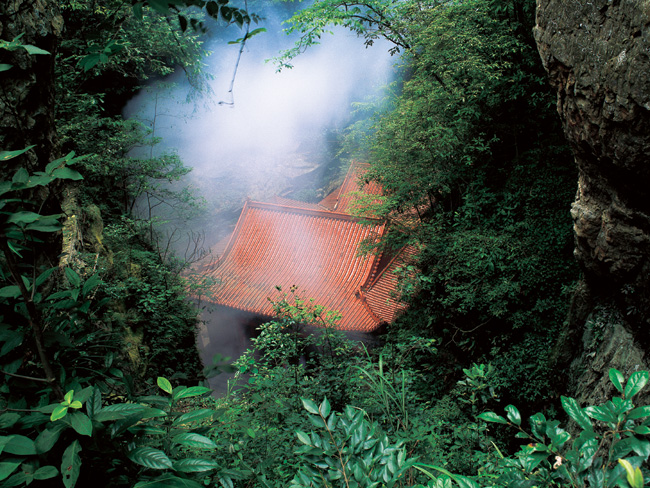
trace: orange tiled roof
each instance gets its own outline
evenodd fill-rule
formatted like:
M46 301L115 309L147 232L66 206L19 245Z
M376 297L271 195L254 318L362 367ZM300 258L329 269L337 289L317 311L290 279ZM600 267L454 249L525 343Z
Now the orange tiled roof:
M272 203L280 205L307 209L318 210L325 210L325 208L318 204L313 203L309 203L282 197L276 195L272 199Z
M370 165L366 163L353 162L348 171L341 187L326 196L319 204L320 205L332 211L343 213L349 213L351 204L354 200L354 192L362 192L368 195L382 195L382 190L381 186L374 182L367 183L360 187L359 182L361 178L369 169Z
M397 287L397 275L392 272L413 254L410 250L401 253L394 259L378 256L357 256L358 246L362 241L382 236L386 230L385 221L366 219L363 225L359 219L339 210L347 210L352 200L350 192L358 190L357 180L367 169L369 165L355 164L350 169L340 190L335 192L336 198L329 196L317 205L298 202L280 197L275 198L276 203L246 202L234 232L220 259L214 264L207 266L203 273L214 278L216 283L207 294L209 300L217 304L262 315L273 316L273 310L268 298L278 297L276 285L286 290L296 285L305 298L312 298L326 309L340 312L342 316L338 326L343 330L372 331L382 322L392 320L402 307L394 295ZM380 194L381 189L378 185L366 184L364 190L372 194Z
M304 294L329 310L339 311L343 316L339 327L348 330L372 330L381 322L376 318L358 292L370 274L377 258L373 256L357 256L358 245L362 240L384 234L384 222L378 221L372 225L364 225L350 215L324 211L319 211L248 201L245 206L234 233L221 259L206 273L217 281L210 291L213 301L218 304L259 314L272 316L273 310L267 298L277 296L276 285L287 290L295 284Z

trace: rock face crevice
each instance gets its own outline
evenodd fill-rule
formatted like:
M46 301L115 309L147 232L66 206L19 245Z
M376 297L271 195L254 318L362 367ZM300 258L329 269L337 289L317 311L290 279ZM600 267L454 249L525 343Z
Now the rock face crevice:
M16 168L22 166L32 171L44 169L45 165L57 157L57 140L54 113L55 90L54 77L55 58L64 21L58 11L57 3L52 0L2 0L0 4L0 40L11 41L19 37L18 42L25 45L32 45L51 54L30 54L23 48L9 50L0 48L0 63L10 65L10 69L0 72L0 150L18 150L33 145L33 150L4 164L1 172L12 175Z
M605 306L615 311L621 325L629 334L617 334L630 342L626 347L637 347L640 353L633 357L644 358L643 350L650 344L650 2L643 0L594 0L588 1L538 0L535 36L542 61L557 92L557 106L566 136L572 147L579 172L577 195L571 210L575 233L575 255L584 273L583 299L578 302L591 305L574 311L572 327L584 330L587 317L594 314L588 307Z

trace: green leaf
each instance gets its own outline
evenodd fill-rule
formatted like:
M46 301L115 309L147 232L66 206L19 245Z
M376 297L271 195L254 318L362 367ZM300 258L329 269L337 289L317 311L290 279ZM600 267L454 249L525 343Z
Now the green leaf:
M58 269L57 267L52 267L43 272L36 278L34 283L34 287L37 288L43 284L51 275L54 271Z
M628 460L622 459L618 459L619 464L625 469L627 477L628 482L632 488L643 488L643 477L641 472L639 468L634 469Z
M195 387L190 387L179 391L173 394L173 399L177 400L201 395L213 391L209 388L198 386L193 386Z
M34 441L27 437L22 435L13 435L4 447L4 452L8 453L22 456L27 455L33 455L37 453Z
M67 179L77 181L84 179L82 175L77 171L73 169L66 167L61 167L63 168L58 168L53 171L51 175L53 178L62 179Z
M582 410L590 417L604 422L613 423L617 423L617 416L607 409L601 406L598 407L594 406L589 406Z
M14 436L0 436L0 452L1 454L4 449L4 448L6 445Z
M54 409L51 414L50 419L51 421L55 421L60 419L66 416L69 407L66 405L59 405L54 408Z
M65 267L67 268L64 269L66 277L72 287L77 288L81 285L81 280L78 274L73 269Z
M129 452L128 456L133 462L152 469L168 469L172 468L172 462L163 451L149 447L144 446L142 447L138 447Z
M175 419L173 423L174 426L195 422L209 418L215 415L215 411L211 409L200 409L188 412Z
M627 418L632 420L634 419L638 419L650 416L650 406L642 406L631 410L627 416Z
M183 433L177 435L172 439L174 443L180 444L185 446L203 449L213 449L217 447L216 443L210 439L202 435L195 433Z
M478 419L479 418L487 422L492 422L496 423L507 424L508 422L505 418L496 414L492 412L485 412L483 413L478 415Z
M35 447L38 453L41 454L49 452L58 440L62 431L64 431L68 426L62 422L57 422L50 425L38 435L35 441Z
M47 479L55 477L59 474L58 470L53 466L43 466L37 470L34 474L34 479L41 480Z
M515 406L511 405L509 405L504 408L506 409L508 420L514 424L518 426L522 425L521 424L521 416L518 410Z
M169 473L163 475L154 479L139 482L134 485L134 488L204 488L204 486L190 479L179 478Z
M11 286L6 286L2 288L0 288L0 297L7 298L11 298L13 299L19 297L21 294L20 288L16 285L9 285Z
M85 298L88 294L88 293L98 286L101 283L101 279L97 273L96 273L86 280L83 286L82 290L82 294Z
M21 464L21 461L5 461L0 463L0 480L4 480Z
M326 417L330 414L331 410L331 406L326 397L323 400L323 401L319 407L320 414L324 417Z
M566 412L582 429L587 430L592 430L593 428L588 416L584 412L575 399L568 397L561 396L561 402L563 407Z
M220 468L219 465L215 461L207 459L190 458L186 458L173 462L173 468L177 471L188 473L193 472L202 472Z
M632 374L629 379L625 387L625 399L631 399L635 395L647 384L649 377L648 371L637 371Z
M7 412L0 415L0 429L6 429L14 425L22 417L18 413L12 412Z
M621 393L623 393L623 387L624 377L621 372L613 368L612 367L609 371L609 377L611 381L617 390Z
M99 422L103 422L113 420L121 420L134 415L142 415L146 409L143 405L135 404L113 404L115 405L110 405L103 408L94 415L93 419Z
M98 387L94 387L92 392L90 396L86 402L86 409L87 413L91 419L102 409L102 396L101 391Z
M70 413L70 418L71 424L74 430L81 435L92 436L92 423L89 417L81 412L76 411Z
M640 435L646 435L650 434L650 427L644 426L638 426L634 428L634 432Z
M4 63L0 63L0 72L2 72L7 71L13 67L13 65ZM2 159L0 156L0 160Z
M74 398L74 390L70 390L65 394L64 399L65 404L70 405L72 402Z
M162 377L158 377L157 380L157 385L164 391L169 394L172 394L173 389L171 383L166 378Z
M35 54L42 55L49 55L51 54L47 51L32 45L26 44L28 45L21 45L21 47L25 49L30 55L37 55Z
M79 442L75 440L67 447L62 457L61 472L64 484L66 488L73 488L77 481L80 473L81 459L79 456L81 449Z
M34 212L26 211L20 211L11 214L7 219L7 223L20 224L26 224L34 222L38 220L42 217L40 214Z
M35 145L31 145L27 147L27 148L19 150L11 151L0 151L0 161L5 161L16 157L28 151L34 147L35 147Z
M301 398L303 405L303 406L309 413L318 415L319 411L317 405L311 400L303 398Z
M306 433L301 431L297 431L296 433L299 440L301 442L306 445L312 445L309 435Z
M12 182L17 185L26 184L29 178L29 174L26 169L22 168L19 168L12 178Z

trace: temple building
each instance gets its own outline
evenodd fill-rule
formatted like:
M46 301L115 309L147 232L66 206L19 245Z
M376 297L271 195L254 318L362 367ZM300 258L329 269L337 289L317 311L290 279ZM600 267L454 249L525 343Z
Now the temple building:
M327 310L337 311L343 316L337 326L342 330L366 333L375 331L381 324L391 322L405 306L397 299L398 276L394 271L400 266L408 264L414 253L413 248L406 248L394 256L370 254L359 255L359 246L364 241L380 239L387 231L386 222L376 219L354 217L349 211L355 192L359 191L359 180L369 167L365 164L352 163L342 186L316 205L278 197L268 203L247 201L234 230L221 256L214 262L203 266L199 273L211 277L214 283L204 295L206 300L216 305L266 318L274 316L271 301L279 297L278 286L287 292L293 286L298 287L300 297L310 298ZM361 191L369 195L381 195L381 188L376 183L366 183Z

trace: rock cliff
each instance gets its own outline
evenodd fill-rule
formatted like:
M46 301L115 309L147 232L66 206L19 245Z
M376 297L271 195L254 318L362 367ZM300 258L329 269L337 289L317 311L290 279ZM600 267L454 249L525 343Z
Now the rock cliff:
M575 233L575 255L584 273L584 280L577 293L570 322L574 342L583 345L582 359L572 365L582 373L573 384L574 393L586 399L598 401L593 395L607 395L602 378L611 366L629 371L648 367L645 351L650 343L650 2L634 0L594 0L588 1L538 0L535 36L542 61L557 92L557 107L567 137L573 149L579 174L576 199L571 209Z

